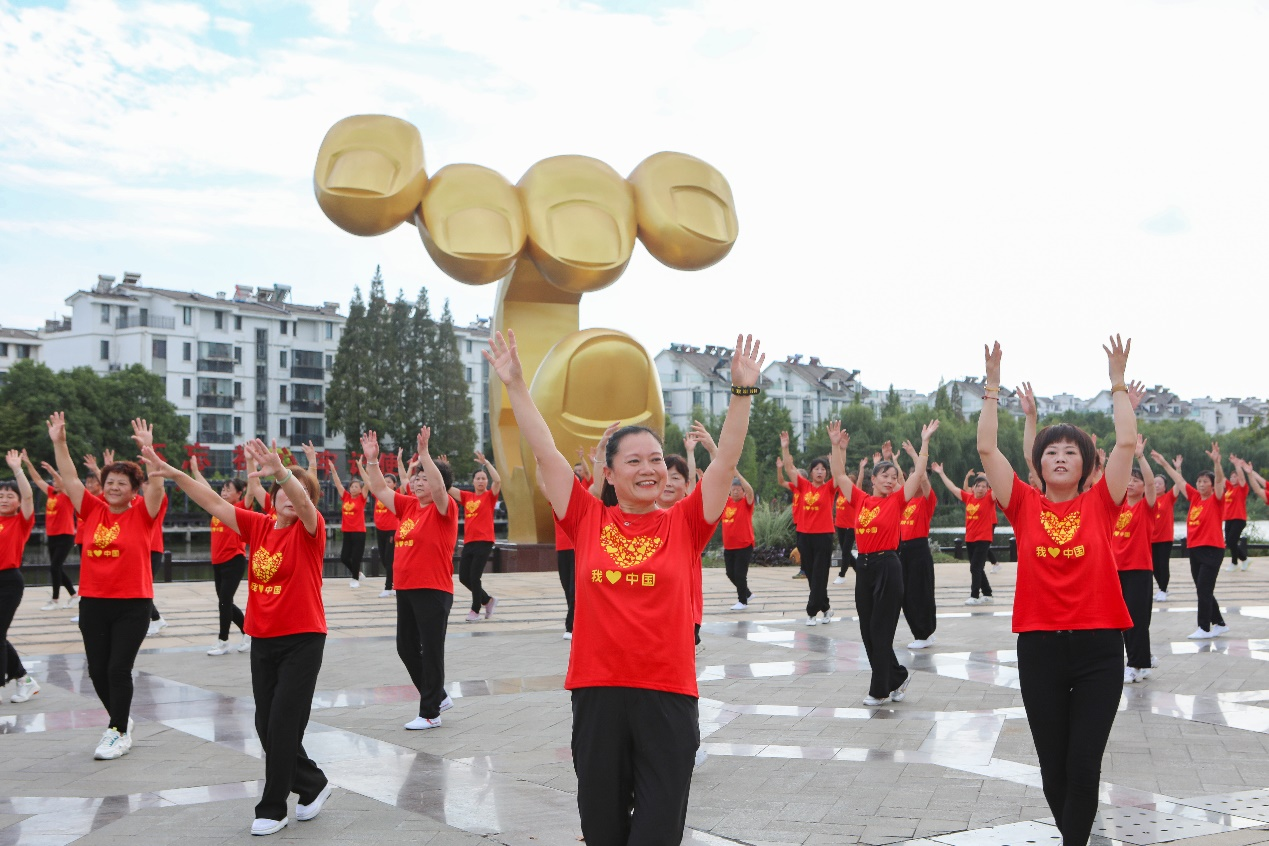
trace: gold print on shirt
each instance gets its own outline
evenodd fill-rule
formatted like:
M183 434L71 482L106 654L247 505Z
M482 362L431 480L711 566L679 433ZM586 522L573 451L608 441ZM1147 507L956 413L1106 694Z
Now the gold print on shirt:
M1203 509L1201 505L1195 505L1190 508L1188 515L1188 521L1189 525L1198 525L1200 516Z
M972 517L976 517L978 511L980 506L974 502L970 504L966 504L966 512L967 516Z
M1059 518L1050 511L1042 511L1040 517L1042 525L1052 540L1060 546L1069 543L1074 537L1080 526L1080 512L1076 511L1063 518Z
M915 501L906 506L901 517L905 520L910 520L917 507L918 503Z
M1115 532L1120 532L1126 528L1132 520L1132 513L1128 511L1124 511L1119 514L1115 527Z
M354 503L350 502L344 502L342 505L342 509L343 513L347 514L351 514L355 511Z
M257 582L268 582L274 576L282 562L283 556L282 552L270 554L266 549L258 548L252 556L252 573Z
M860 528L866 528L879 513L880 507L879 505L869 509L862 509L858 514L857 523Z
M465 503L465 514L466 518L470 519L474 517L480 509L481 501L479 500L470 500Z
M815 491L808 491L803 494L802 504L805 509L819 509L817 504L820 497L819 493Z
M118 537L120 533L120 528L118 524L113 525L108 529L103 525L99 524L94 531L93 543L99 549L104 549L114 542Z
M729 523L734 522L734 520L737 508L733 506L725 507L722 521Z
M417 522L412 519L408 518L400 522L397 535L398 540L404 539L414 528Z
M606 577L610 583L614 584L621 578L621 574L619 571L611 570L606 572Z
M602 546L617 566L626 569L640 564L657 551L661 544L661 539L657 537L638 536L633 538L626 538L614 525L608 524L601 532L600 542Z

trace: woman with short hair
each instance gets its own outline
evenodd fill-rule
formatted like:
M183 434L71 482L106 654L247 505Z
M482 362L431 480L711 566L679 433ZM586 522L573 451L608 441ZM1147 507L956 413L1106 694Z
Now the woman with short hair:
M6 461L15 479L0 481L0 702L4 701L2 690L11 681L17 681L15 691L9 701L15 703L24 703L39 692L38 682L29 675L8 637L9 629L24 592L24 580L20 571L25 547L34 526L34 503L31 485L23 474L22 455L16 449L6 452Z

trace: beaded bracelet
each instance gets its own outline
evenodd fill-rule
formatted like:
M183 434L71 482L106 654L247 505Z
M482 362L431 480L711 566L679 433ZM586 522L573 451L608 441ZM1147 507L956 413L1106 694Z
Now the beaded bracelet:
M748 387L732 385L730 389L732 395L737 396L753 396L760 393L760 388L756 386L750 386Z

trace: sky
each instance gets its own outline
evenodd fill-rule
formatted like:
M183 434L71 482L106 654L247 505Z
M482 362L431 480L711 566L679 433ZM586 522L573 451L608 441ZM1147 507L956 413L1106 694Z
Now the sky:
M1269 0L1166 0L750 2L746 0L427 2L416 0L243 0L0 2L0 325L30 328L67 311L64 299L105 273L140 272L142 284L212 293L244 285L292 284L297 303L347 302L381 265L390 295L426 286L436 309L447 297L458 322L492 314L496 286L466 287L435 269L410 225L371 239L348 235L324 218L313 197L312 168L325 131L345 115L381 113L411 121L422 133L429 174L455 161L485 164L515 182L538 159L571 153L593 156L626 175L646 156L665 149L689 153L713 164L731 184L741 229L725 261L692 274L668 270L639 246L623 278L582 300L582 326L621 328L655 352L672 342L727 345L739 331L756 335L772 357L798 353L859 372L864 385L932 391L939 381L983 373L982 343L1001 341L1006 385L1028 378L1040 394L1092 395L1109 384L1102 342L1111 331L1134 338L1128 376L1190 396L1267 396L1261 327L1269 299Z

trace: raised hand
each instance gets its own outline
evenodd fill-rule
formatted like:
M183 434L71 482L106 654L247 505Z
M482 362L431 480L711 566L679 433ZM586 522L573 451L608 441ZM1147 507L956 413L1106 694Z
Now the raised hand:
M363 455L367 461L377 461L380 454L379 444L376 431L369 430L361 435L361 445Z
M1025 416L1032 417L1037 415L1037 407L1033 390L1030 383L1023 381L1020 387L1015 387L1015 395L1018 397L1020 408Z
M917 451L909 440L904 440L901 445L902 449L915 461L918 455Z
M509 329L505 338L501 332L496 332L489 342L490 351L482 351L482 353L499 379L505 384L510 384L518 380L523 381L523 372L516 343L514 330Z
M48 431L50 439L54 444L62 443L66 443L65 424L65 417L64 413L59 411L51 414L48 420Z
M731 378L733 386L744 387L751 387L757 384L761 376L761 368L765 360L765 354L760 354L760 341L754 340L752 335L738 335L735 350L730 361Z
M334 458L328 458L326 464L326 469L329 475L333 475L337 474L337 470L336 465Z
M475 451L474 455L476 462L478 466L483 466L488 463L485 457L481 451Z
M827 432L832 446L844 448L849 439L849 435L841 430L841 424L839 420L832 420L827 425Z
M22 471L22 453L15 449L10 449L6 454L6 463L16 478Z
M115 450L108 448L103 448L103 462L105 466L115 463Z
M1211 458L1214 464L1219 464L1221 460L1221 455L1219 445L1215 440L1212 443L1211 449L1204 452Z
M190 469L191 475L197 475L199 471L198 459L196 455L191 455L189 459ZM144 449L143 451L143 457L144 455Z
M886 440L882 445L881 454L884 461L893 461L894 453L892 445L890 440Z
M939 422L937 419L933 419L922 428L921 436L923 444L927 444L931 437L939 429Z
M883 459L881 451L875 451L872 456L873 466L875 467L882 462Z
M784 466L782 457L776 457L776 467L778 471L782 471Z
M133 431L132 438L136 443L138 448L142 448L153 445L153 427L144 418L136 418L131 421L131 426Z
M416 447L420 456L429 455L428 448L431 434L431 430L429 426L422 426L416 438Z
M1124 384L1126 367L1131 347L1131 338L1124 342L1117 333L1109 338L1109 346L1102 345L1108 357L1109 373L1112 385L1119 385Z
M937 474L943 474L944 470L944 465L940 462L931 462L929 466L932 471Z
M141 448L141 458L149 477L170 478L175 478L181 475L180 471L161 459L155 451L152 444L143 444ZM195 466L196 458L191 455L191 466Z
M790 438L787 431L780 431L779 438L780 446L782 450L787 450L790 445Z
M1137 381L1133 381L1127 385L1127 389L1128 396L1131 406L1134 410L1138 409L1147 392L1143 382Z
M1135 454L1137 458L1144 458L1145 452L1146 438L1138 432L1135 450Z
M1000 370L1002 354L1000 344L994 341L991 347L984 345L985 365L986 380L985 384L990 387L999 387L1000 383Z
M696 442L702 445L711 458L716 454L717 446L712 436L703 424L698 421L693 421L690 431Z
M311 440L302 445L302 449L306 458L306 462L307 466L316 470L317 466L317 451Z
M250 478L258 478L272 476L276 477L283 475L285 471L281 456L276 450L276 441L272 441L272 448L266 446L261 439L257 438L247 442L244 446L244 452L258 465L258 469L248 474Z

